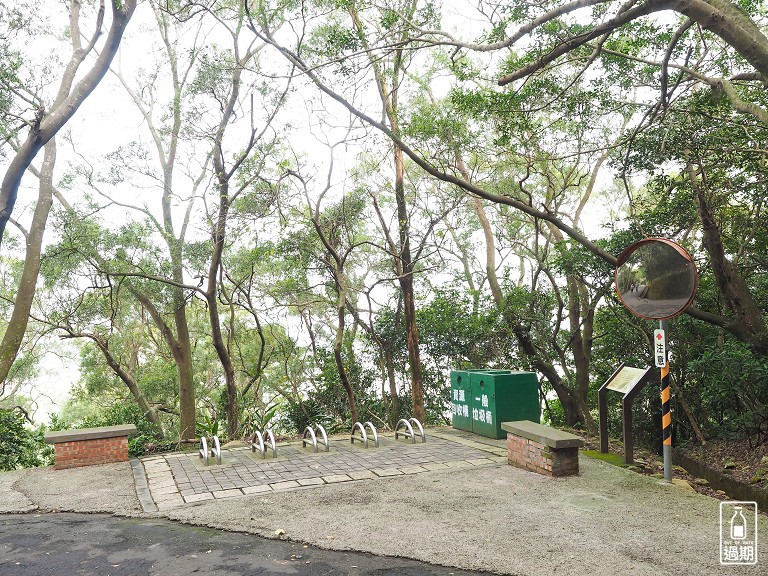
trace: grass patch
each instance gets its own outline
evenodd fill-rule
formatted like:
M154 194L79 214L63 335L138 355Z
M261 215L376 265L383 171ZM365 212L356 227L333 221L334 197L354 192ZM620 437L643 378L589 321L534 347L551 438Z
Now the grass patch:
M581 450L581 453L593 458L600 460L619 467L626 467L627 465L624 460L624 456L616 454L610 453L603 453L599 451L593 450Z

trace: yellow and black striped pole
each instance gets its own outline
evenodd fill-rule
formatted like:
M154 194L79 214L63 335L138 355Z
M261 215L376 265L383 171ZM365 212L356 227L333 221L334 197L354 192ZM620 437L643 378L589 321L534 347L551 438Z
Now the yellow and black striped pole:
M669 355L665 349L666 363L661 369L661 388L662 422L663 455L664 469L664 480L671 483L672 477L672 469L671 456L672 442L671 411L670 403L671 397L670 378L669 374L670 370ZM660 321L660 328L664 333L666 342L667 329L668 323L665 321Z

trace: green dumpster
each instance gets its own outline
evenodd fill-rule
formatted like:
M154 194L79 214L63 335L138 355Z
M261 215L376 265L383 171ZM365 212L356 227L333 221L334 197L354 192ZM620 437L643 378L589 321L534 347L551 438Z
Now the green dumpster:
M453 427L473 432L479 435L497 439L506 438L506 433L501 427L501 423L507 421L528 420L540 423L540 404L537 378L535 373L505 370L469 370L452 372L451 379L453 406Z

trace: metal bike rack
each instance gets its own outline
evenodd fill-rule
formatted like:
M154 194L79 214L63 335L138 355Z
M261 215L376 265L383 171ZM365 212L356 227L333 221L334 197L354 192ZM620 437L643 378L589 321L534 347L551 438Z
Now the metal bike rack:
M324 446L326 452L329 451L329 446L326 432L322 425L316 424L313 429L311 425L306 427L303 436L302 447L306 447L307 443L311 443L315 452L318 452L318 444ZM319 439L315 431L315 430L319 433L320 437Z
M198 452L199 457L203 460L205 466L209 466L209 459L211 455L214 456L216 463L220 465L222 462L220 442L219 441L218 436L213 436L213 445L209 452L207 441L205 437L200 437L200 444L201 446Z
M366 432L366 428L370 428L371 434L373 438L375 447L379 447L379 441L377 431L371 422L369 420L363 424L356 422L353 427L350 440L352 445L356 439L361 441L367 449L369 446L369 437ZM360 435L355 435L356 430L360 430Z
M202 436L200 440L201 446L199 450L199 457L204 460L204 465L208 467L209 461L209 455L206 438Z
M271 447L272 451L272 458L277 458L277 452L275 439L271 429L266 429L263 433L257 430L254 433L251 445L251 449L254 453L258 450L261 454L263 460L266 457L267 447ZM265 443L265 436L268 441L268 443Z
M211 449L211 453L215 458L216 464L220 465L222 462L221 449L219 441L218 436L213 436L213 446Z
M395 432L395 440L397 440L399 434L407 438L411 438L413 444L416 442L416 436L420 437L422 444L426 442L425 434L421 424L416 418L411 418L407 420L403 419L399 420ZM414 432L414 428L414 424L418 430L418 432ZM404 428L401 432L400 428L402 424Z

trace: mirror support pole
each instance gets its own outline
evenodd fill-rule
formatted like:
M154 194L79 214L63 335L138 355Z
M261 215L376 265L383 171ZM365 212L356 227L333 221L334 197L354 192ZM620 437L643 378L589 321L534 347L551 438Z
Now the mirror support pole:
M671 483L672 479L672 460L671 456L672 446L671 431L672 433L670 403L671 398L670 375L670 367L668 346L670 341L668 333L668 320L662 320L658 323L660 328L664 333L667 342L666 359L666 364L661 370L661 394L662 416L662 443L665 482Z

